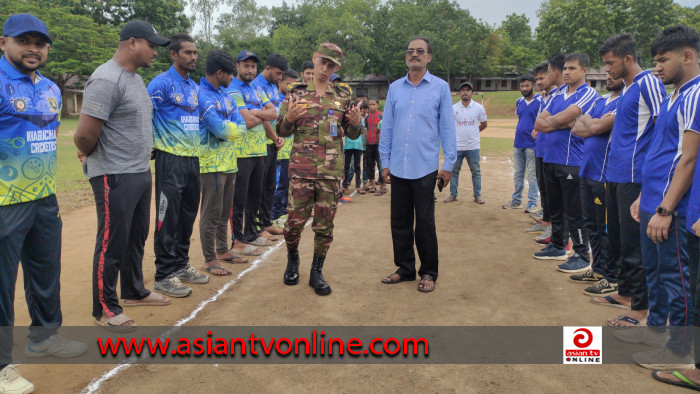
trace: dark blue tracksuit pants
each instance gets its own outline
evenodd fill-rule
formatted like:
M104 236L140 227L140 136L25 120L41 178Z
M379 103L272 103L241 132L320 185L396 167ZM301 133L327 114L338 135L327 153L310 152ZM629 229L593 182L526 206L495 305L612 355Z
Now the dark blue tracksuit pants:
M289 159L283 159L281 160L277 160L277 179L272 212L272 219L275 220L286 214L288 200L289 184L289 176L288 171L289 163Z
M646 234L648 223L654 215L640 210L640 231L642 260L646 274L646 283L648 291L649 312L647 323L649 327L664 331L668 320L670 328L670 338L667 344L668 348L677 353L689 354L692 341L690 328L693 324L693 319L695 312L693 300L690 291L688 263L687 234L685 227L685 217L673 217L668 234L668 240L660 243L654 243Z
M55 195L39 199L39 200L0 207L0 329L0 369L5 365L11 363L12 341L12 327L14 323L14 303L15 287L20 261L23 269L25 294L32 326L38 328L30 329L29 339L34 342L38 342L55 334L62 321L60 302L60 265L62 222L59 215L59 209Z

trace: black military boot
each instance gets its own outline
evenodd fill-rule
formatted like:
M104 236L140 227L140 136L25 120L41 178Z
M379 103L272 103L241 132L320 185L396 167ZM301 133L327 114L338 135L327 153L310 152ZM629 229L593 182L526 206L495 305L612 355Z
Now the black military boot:
M314 254L311 270L310 274L309 285L314 288L316 294L321 295L327 295L331 293L331 288L325 280L322 274L322 270L325 258L326 257L318 254Z
M284 283L287 285L294 285L298 284L299 280L299 272L298 270L300 262L299 257L298 248L293 248L295 249L288 248L288 259L287 266L284 273Z

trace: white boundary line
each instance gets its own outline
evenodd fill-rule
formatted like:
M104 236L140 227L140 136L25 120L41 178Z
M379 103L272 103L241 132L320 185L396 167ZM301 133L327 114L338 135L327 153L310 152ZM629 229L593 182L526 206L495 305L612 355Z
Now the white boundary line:
M190 315L176 322L170 330L163 334L163 336L169 336L178 331L180 327L192 320L208 305L215 301L244 276L255 269L282 245L286 243L283 239L272 247L251 263L251 265L243 271L238 274L235 278L226 283L211 297L201 302L198 307L193 310ZM122 363L114 367L97 378L94 379L80 392L84 394L98 393L102 385L108 380L116 376L121 372L133 366L138 359L133 357L126 360ZM307 227L314 221L308 220L304 227ZM352 197L357 193L354 190L349 196Z

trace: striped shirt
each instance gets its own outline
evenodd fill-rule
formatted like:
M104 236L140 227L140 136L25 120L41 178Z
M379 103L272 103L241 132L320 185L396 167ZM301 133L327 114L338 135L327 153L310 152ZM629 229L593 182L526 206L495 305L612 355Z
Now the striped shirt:
M648 71L644 71L636 76L633 83L625 88L621 98L618 102L618 108L612 131L612 137L606 175L608 181L618 183L641 183L641 172L653 133L654 127L654 118L658 116L661 102L666 95L665 89L661 81Z
M547 148L544 157L544 162L547 163L571 166L580 166L582 161L583 138L572 135L570 127L565 127L551 132L547 137ZM598 96L597 92L586 83L582 83L575 91L570 92L566 84L551 101L547 110L551 115L555 115L565 110L573 105L579 108L582 114L587 112L593 104Z
M640 209L648 213L654 213L668 191L677 165L682 153L683 134L688 130L700 133L700 75L686 83L678 89L678 95L674 98L674 93L670 94L661 102L660 109L656 122L656 130L650 143L648 152L642 170L642 184L640 204ZM689 190L681 199L675 208L679 216L686 216L686 210L690 194Z

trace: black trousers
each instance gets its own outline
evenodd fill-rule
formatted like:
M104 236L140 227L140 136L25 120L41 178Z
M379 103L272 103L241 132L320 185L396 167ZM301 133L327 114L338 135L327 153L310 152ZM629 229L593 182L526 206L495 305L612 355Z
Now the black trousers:
M197 157L186 157L173 155L156 149L155 162L155 190L158 201L154 237L154 249L156 257L155 263L156 267L155 280L160 281L186 267L189 261L190 240L198 210L200 198L199 161Z
M150 291L146 290L143 283L142 265L145 245L149 230L152 182L150 169L142 173L105 175L91 178L90 181L95 197L98 225L93 263L93 317L99 319L104 314L111 318L122 313L116 291L117 280L120 279L122 299L141 299L149 295Z
M55 334L57 329L62 323L60 299L61 247L62 222L59 215L59 209L55 194L38 200L5 206L0 206L0 365L10 364L13 342L14 309L15 287L20 261L23 269L24 288L27 305L31 319L30 340L38 342Z
M548 199L549 211L552 224L552 244L559 249L564 249L568 241L567 234L571 236L575 252L585 261L589 261L588 242L588 236L584 227L581 206L581 182L578 175L580 167L548 163L545 167L545 176Z
M415 179L404 179L392 175L391 202L391 225L394 259L394 263L398 268L396 273L404 277L416 277L415 263L414 242L420 259L419 275L429 274L437 280L438 274L438 244L435 223L435 212L434 189L436 184L437 170L421 178Z
M631 310L648 310L648 297L646 281L646 274L641 257L640 234L639 224L631 217L630 207L640 194L642 184L634 183L616 183L608 182L606 198L608 213L608 237L610 245L612 251L619 250L619 256L617 262L619 268L618 295L631 297Z
M233 204L232 227L233 239L244 243L253 242L259 235L256 225L257 212L260 208L263 190L263 181L265 166L266 156L258 157L238 158L237 161L238 168L234 191Z
M272 226L272 210L275 196L276 186L276 178L277 150L275 144L267 144L267 155L265 159L262 183L263 185L261 203L257 217L257 225L260 231L267 227Z
M351 180L349 177L349 173L352 165L354 169L355 181L356 188L360 188L362 184L362 173L360 169L360 162L362 155L362 151L355 149L346 149L344 152L345 156L344 163L344 174L343 187L347 188L350 184Z
M543 214L542 220L546 222L550 222L551 220L547 199L548 195L546 191L544 168L545 168L545 164L542 158L537 157L535 162L536 166L536 176L539 190L540 194L540 204L542 208Z
M605 183L595 181L588 178L581 178L581 198L584 226L588 233L593 256L592 269L597 273L602 275L611 283L617 283L619 269L617 265L617 261L619 257L619 250L612 251L608 240L606 218L606 201L605 197L606 193Z
M366 166L367 170L368 179L372 182L375 178L375 169L379 164L380 156L379 158L378 144L367 144L365 154L365 161L364 165ZM381 173L379 173L378 180L381 185L384 181Z

